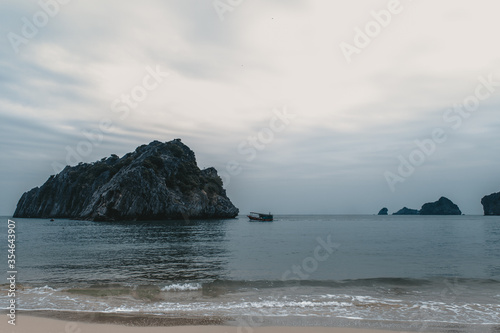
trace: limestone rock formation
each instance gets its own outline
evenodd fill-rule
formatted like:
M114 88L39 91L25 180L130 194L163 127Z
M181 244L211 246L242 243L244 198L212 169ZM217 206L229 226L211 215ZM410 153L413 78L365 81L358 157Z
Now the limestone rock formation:
M462 213L457 205L452 202L452 201L445 197L441 197L437 202L427 203L423 205L420 211L420 215L461 215Z
M133 152L127 154L120 158L116 154L93 163L82 163L72 167L68 166L57 175L50 176L46 183L23 194L17 205L14 217L48 218L68 218L98 220L146 220L196 218L202 219L217 218L234 218L239 212L226 195L221 179L214 168L200 170L196 163L195 154L178 139L164 143L155 140L148 145L140 146Z
M379 211L378 215L388 215L388 209L384 207L385 208L383 208Z
M483 204L484 215L500 215L500 192L498 193L494 193L483 197L481 201L482 206Z

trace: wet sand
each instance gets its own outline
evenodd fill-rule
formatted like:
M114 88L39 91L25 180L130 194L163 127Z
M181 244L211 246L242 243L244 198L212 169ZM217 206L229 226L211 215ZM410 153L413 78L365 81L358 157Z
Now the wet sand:
M30 333L34 332L41 333L83 333L87 332L98 333L191 333L295 333L303 332L314 333L390 333L395 331L349 328L321 327L251 327L223 326L222 319L192 318L193 319L171 318L131 317L118 315L108 316L105 315L99 318L94 318L98 322L72 321L72 318L62 319L58 319L22 314L17 317L15 326L8 324L5 316L0 325L0 332L11 333Z

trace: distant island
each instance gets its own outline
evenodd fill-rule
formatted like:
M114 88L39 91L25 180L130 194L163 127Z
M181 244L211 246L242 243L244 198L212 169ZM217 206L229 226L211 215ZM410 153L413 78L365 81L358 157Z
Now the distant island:
M415 209L410 209L406 207L403 207L403 208L396 212L391 215L419 215L419 211Z
M424 204L420 210L412 209L405 207L394 213L391 215L462 215L462 213L458 206L446 197L441 197L438 201ZM485 216L493 215L500 216L500 191L483 197L481 201ZM387 215L388 209L384 207L379 211L378 215Z
M421 208L419 212L420 215L462 215L462 213L458 206L449 199L445 197L441 197L438 201L424 204Z
M404 207L391 215L461 215L462 213L458 206L446 197L441 197L438 201L434 202L426 203L422 206L420 210ZM387 208L383 208L378 215L387 215Z
M383 208L379 211L378 215L388 215L388 208L385 207Z
M221 179L214 168L200 170L197 165L194 152L179 139L163 143L156 140L147 145L143 145L120 158L116 155L91 163L81 163L74 167L67 166L59 174L51 176L41 187L37 187L23 194L18 203L13 217L38 218L70 218L100 221L127 220L149 220L195 218L199 219L234 218L240 213L227 196Z

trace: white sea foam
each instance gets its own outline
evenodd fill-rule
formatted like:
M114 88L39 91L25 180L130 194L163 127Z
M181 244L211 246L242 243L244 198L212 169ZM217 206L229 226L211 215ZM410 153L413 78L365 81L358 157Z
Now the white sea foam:
M52 293L58 291L58 289L55 289L46 285L47 286L27 289L24 291L26 292L38 294Z
M275 316L312 316L346 318L359 320L363 319L372 320L404 320L410 322L439 321L454 323L473 323L498 322L498 306L481 306L473 304L442 304L427 302L396 304L388 308L380 302L381 308L369 298L361 302L359 298L356 302L350 302L303 300L290 300L266 298L250 301L225 300L195 301L180 300L175 302L161 301L153 303L147 303L134 300L127 301L121 298L119 303L110 299L101 302L87 299L79 299L79 303L74 299L68 299L54 294L35 297L23 302L22 308L35 310L46 309L65 309L75 311L91 311L114 313L150 313L154 314L171 313L196 313L208 315L256 315Z
M153 303L129 296L112 297L96 297L85 295L69 294L63 289L57 289L48 286L32 288L27 288L18 294L19 308L25 310L58 310L118 313L149 313L154 314L179 313L238 316L246 315L283 316L303 316L375 320L391 320L413 322L427 322L472 323L478 324L500 322L500 306L496 304L481 304L474 302L443 302L437 299L433 300L395 299L382 297L344 294L321 294L311 295L290 293L283 296L270 295L261 293L251 294L246 293L244 299L238 294L230 293L219 295L214 298L200 298L190 292L201 290L203 286L199 283L178 283L164 286L161 290L165 293L163 299ZM0 301L7 297L3 296Z
M340 316L338 317L343 318L355 320L362 320L365 319L360 317L346 316Z
M185 283L183 284L174 284L168 285L162 288L161 291L193 291L200 290L203 286L199 283Z

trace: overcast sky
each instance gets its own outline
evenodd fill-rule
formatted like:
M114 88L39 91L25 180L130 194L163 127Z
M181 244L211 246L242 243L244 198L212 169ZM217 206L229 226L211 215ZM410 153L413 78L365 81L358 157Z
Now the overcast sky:
M95 161L114 153L120 156L154 140L169 141L178 137L196 153L199 168L215 166L223 178L230 198L243 214L255 210L297 214L373 214L386 205L391 213L405 206L419 209L422 204L446 195L467 214L482 214L481 197L500 190L500 44L498 40L500 3L495 0L389 0L323 1L315 0L181 0L159 1L5 0L0 3L0 59L1 215L11 215L22 193L45 182L61 165Z

